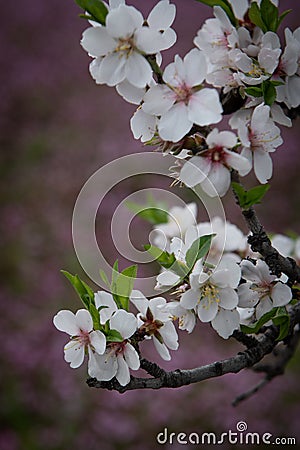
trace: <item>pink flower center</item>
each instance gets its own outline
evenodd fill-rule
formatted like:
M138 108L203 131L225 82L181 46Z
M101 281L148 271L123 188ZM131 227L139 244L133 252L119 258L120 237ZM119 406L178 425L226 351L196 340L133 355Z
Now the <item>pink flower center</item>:
M204 156L210 159L212 163L217 163L226 164L226 154L223 149L223 147L215 146L217 147L209 148L206 152L205 150Z
M91 341L90 340L90 336L89 332L82 330L80 330L80 332L77 338L82 345L86 346L90 345Z
M183 82L180 86L174 87L173 88L174 91L176 95L176 103L183 102L187 105L193 93L193 89L189 87L184 83Z
M108 343L109 353L112 353L117 356L117 355L122 354L124 353L125 347L127 343L127 340L125 340L121 342L113 342L109 344Z

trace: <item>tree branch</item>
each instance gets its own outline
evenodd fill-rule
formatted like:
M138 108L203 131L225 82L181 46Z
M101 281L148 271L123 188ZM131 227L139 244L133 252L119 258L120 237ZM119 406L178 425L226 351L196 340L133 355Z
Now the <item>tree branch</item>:
M256 341L256 344L251 340L251 348L239 353L231 358L215 362L214 363L188 370L178 370L167 372L155 364L143 359L141 361L141 367L155 378L140 378L132 376L130 381L126 386L122 386L114 379L110 381L99 381L94 378L90 378L86 381L89 387L99 388L111 390L116 390L121 393L131 390L144 389L177 388L212 378L218 377L230 373L237 373L246 368L252 367L264 358L264 356L272 352L279 343L275 340L278 336L278 328L274 326L270 326L266 330ZM291 322L291 326L290 330L292 331L295 325L300 322L300 303L291 308L290 314Z

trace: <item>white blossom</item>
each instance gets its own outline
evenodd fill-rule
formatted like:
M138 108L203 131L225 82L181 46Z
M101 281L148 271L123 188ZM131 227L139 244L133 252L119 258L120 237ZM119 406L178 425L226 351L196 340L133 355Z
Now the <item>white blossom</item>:
M129 369L138 370L140 366L140 360L137 352L129 340L137 329L137 319L133 314L121 309L113 314L109 321L110 329L118 331L123 338L123 342L109 342L103 355L92 354L93 364L89 374L100 381L108 381L115 377L122 386L124 386L128 384L130 380L130 374Z
M177 142L185 136L190 130L194 124L202 126L219 122L222 118L222 108L217 91L215 89L201 88L200 84L204 81L206 74L206 65L204 53L196 49L192 49L182 60L177 54L175 57L175 62L168 65L163 74L163 79L166 84L153 86L146 92L142 107L145 112L151 115L161 116L158 123L158 133L163 140Z
M54 324L57 329L70 335L70 341L64 346L64 357L67 362L70 363L70 367L77 368L83 364L86 348L89 352L89 374L93 367L93 356L94 352L100 355L104 353L106 345L106 339L103 333L98 330L93 330L93 321L90 313L84 309L80 309L75 314L68 310L61 310L54 316L53 321Z
M262 260L257 260L256 265L247 260L241 262L242 276L247 282L242 284L238 287L239 307L246 308L255 308L256 318L258 319L268 312L274 307L284 306L288 304L292 298L292 292L289 286L277 280L276 276L271 274L267 264Z
M166 300L162 297L153 298L149 301L139 290L133 290L130 297L131 302L134 304L139 311L138 317L140 326L139 331L145 333L145 335L153 338L153 342L156 349L160 356L165 360L171 360L169 349L174 350L178 350L178 338L176 330L169 313L163 310L166 304Z
M237 136L228 130L219 132L216 128L207 136L206 141L208 145L208 149L195 156L190 159L188 164L185 164L181 170L179 177L180 181L184 182L187 187L192 187L200 183L202 188L209 196L213 197L217 195L224 196L227 192L230 186L231 178L230 171L233 167L242 176L246 175L251 169L251 164L248 159L235 152L229 150L237 145Z
M283 141L280 135L280 130L274 123L270 116L270 107L261 103L253 110L250 122L249 124L248 117L244 120L238 120L237 122L238 132L242 145L241 155L247 158L251 164L253 163L255 175L260 183L264 184L271 178L273 170L272 160L269 153L275 151L277 147L281 145ZM231 126L234 126L233 122L230 122Z
M102 84L104 83L110 86L115 86L126 80L132 85L138 88L142 88L151 82L152 76L152 70L150 65L143 55L155 54L171 46L174 42L174 34L170 33L165 30L161 33L154 25L157 14L154 10L151 26L145 26L143 16L136 8L121 3L117 6L110 9L106 17L106 21L105 26L97 26L89 28L84 31L81 42L84 49L95 59L91 64L90 70L91 74L97 83ZM173 11L173 6L169 5L168 1L162 0L163 5L156 5L156 7L166 11L171 7ZM167 13L169 23L169 13Z
M233 331L239 328L240 319L236 308L238 304L238 298L236 289L240 280L241 271L238 265L231 261L222 261L212 273L208 273L203 270L202 262L199 260L196 264L190 276L190 281L191 289L182 294L180 301L180 305L186 309L194 309L202 322L210 322L219 335L225 339L229 338Z

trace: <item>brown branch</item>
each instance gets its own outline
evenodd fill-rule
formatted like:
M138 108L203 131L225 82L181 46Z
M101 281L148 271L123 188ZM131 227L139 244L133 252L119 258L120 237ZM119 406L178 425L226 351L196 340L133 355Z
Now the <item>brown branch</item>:
M140 378L132 376L130 381L126 386L122 386L114 379L110 381L99 381L94 378L89 378L86 383L91 387L113 390L123 393L129 390L144 389L176 388L231 373L237 373L246 368L252 367L264 358L264 356L272 352L278 343L276 340L279 331L277 327L271 326L257 340L255 345L253 340L250 348L230 358L203 366L187 370L177 370L168 372L162 369L155 364L143 359L141 361L141 365L146 371L154 376L154 378ZM291 322L291 330L293 330L295 324L300 322L300 304L293 306L290 312Z
M290 286L296 282L300 282L300 268L292 258L283 256L273 247L269 238L257 216L253 207L248 208L250 209L244 210L242 209L243 216L252 235L248 236L248 242L250 245L252 250L261 254L272 272L279 277L282 272L288 276ZM239 176L237 172L233 170L232 175L232 180L240 184ZM236 201L239 207L239 200L236 194L234 193Z
M300 332L298 329L293 335L289 337L288 342L279 346L275 347L272 353L272 357L271 361L257 364L253 366L252 370L256 372L263 372L267 375L256 385L244 393L240 395L233 401L232 405L237 406L241 402L249 398L261 389L267 384L271 382L274 378L285 373L286 367L290 360L294 355L298 346L300 339Z

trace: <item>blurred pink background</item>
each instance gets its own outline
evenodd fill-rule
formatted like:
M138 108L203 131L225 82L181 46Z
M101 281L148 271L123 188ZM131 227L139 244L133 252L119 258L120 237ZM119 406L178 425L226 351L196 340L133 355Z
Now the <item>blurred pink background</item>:
M2 71L0 114L1 140L1 248L0 381L1 387L0 418L0 450L7 450L128 450L146 450L158 447L155 436L166 427L173 432L226 432L242 420L248 423L248 431L300 438L299 422L300 402L298 383L300 372L299 355L291 362L285 375L278 378L257 395L234 409L231 404L235 397L256 383L259 377L250 371L175 390L139 391L122 394L91 389L85 384L86 368L71 370L63 359L63 347L68 335L57 332L52 324L52 317L60 309L70 308L74 311L82 306L76 295L60 273L61 268L77 274L89 282L78 262L73 249L71 231L72 210L80 189L91 174L104 164L123 155L143 150L143 146L134 140L128 125L134 107L125 103L112 88L95 85L88 72L89 58L79 45L81 34L88 24L77 17L81 10L72 2L28 0L21 8L12 3L6 3L0 33L2 50L0 56ZM300 231L299 192L299 129L297 121L292 129L283 129L285 142L274 155L274 181L263 205L258 207L260 217L270 232ZM241 348L220 338L204 324L192 335L180 334L180 347L170 363L161 362L148 342L143 345L146 354L167 369L192 367L230 356ZM179 37L176 45L164 55L164 65L172 60L175 52L183 56L192 46L193 38L205 19L211 16L211 9L191 0L173 0L177 7L177 16L174 27ZM111 264L118 256L110 237L110 219L120 200L137 189L151 186L160 188L161 184L153 177L145 182L139 179L125 182L111 192L99 212L97 230L104 247L103 252ZM229 194L224 201L228 218L246 231L239 212ZM292 0L285 0L284 7L294 9L285 22L286 26L297 28L300 5ZM134 242L144 243L150 228L137 219ZM146 15L156 3L152 0L144 0L142 10ZM142 3L136 0L128 3L138 7ZM190 194L179 192L188 201ZM120 258L122 268L129 264ZM166 448L182 448L175 444Z

